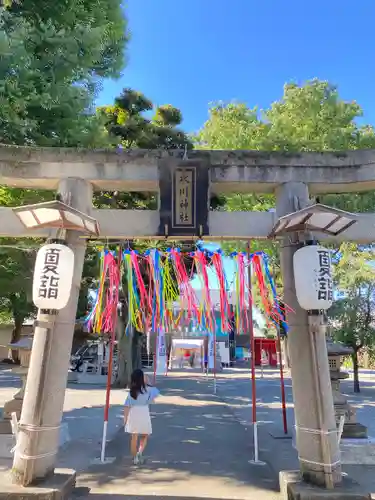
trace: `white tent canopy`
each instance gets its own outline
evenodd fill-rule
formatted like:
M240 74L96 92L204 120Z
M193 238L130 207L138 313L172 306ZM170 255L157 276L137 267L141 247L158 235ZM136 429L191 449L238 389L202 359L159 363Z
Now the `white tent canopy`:
M188 349L201 348L203 345L203 340L201 339L172 339L172 348L174 349L178 348L183 349Z

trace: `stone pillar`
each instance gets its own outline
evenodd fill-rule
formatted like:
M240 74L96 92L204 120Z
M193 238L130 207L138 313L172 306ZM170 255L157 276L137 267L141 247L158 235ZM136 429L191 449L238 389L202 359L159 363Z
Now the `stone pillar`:
M74 251L75 259L75 265L71 295L67 306L55 316L38 313L38 319L39 325L35 329L34 339L30 362L20 423L19 437L12 470L13 479L17 484L28 485L45 478L54 472L54 468L59 446L59 434L62 417L72 343L74 331L78 298L86 249L86 240L80 237L80 233L75 231L67 231L65 240L68 246ZM91 213L92 197L92 187L87 182L77 178L63 179L59 184L59 191L62 201L87 214ZM35 430L29 430L35 426Z
M304 480L316 485L331 487L341 482L341 467L329 371L325 333L314 317L310 324L308 313L300 307L296 297L293 267L293 256L298 247L297 234L289 234L283 238L281 252L281 265L284 287L284 301L294 312L287 313L287 319L289 326L288 345L291 367L292 383L295 412L297 446L302 476ZM304 183L290 182L278 187L276 192L278 217L282 216L303 208L310 204L308 189Z

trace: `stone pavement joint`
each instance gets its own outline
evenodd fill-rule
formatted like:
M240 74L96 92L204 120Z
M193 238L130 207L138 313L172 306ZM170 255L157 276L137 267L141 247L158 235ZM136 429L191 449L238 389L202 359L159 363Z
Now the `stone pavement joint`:
M117 497L125 499L172 498L198 499L203 498L235 500L239 499L276 500L280 498L277 475L267 466L256 466L249 463L253 456L252 443L252 436L236 419L226 404L219 398L213 395L211 384L202 377L181 377L171 374L158 385L163 394L152 407L153 425L153 434L146 452L146 464L141 467L133 467L129 455L129 439L122 429L108 447L108 456L116 456L116 462L110 465L94 465L78 476L75 497L80 498L87 496L113 500Z
M40 485L23 487L15 484L13 484L9 471L0 470L0 500L67 500L70 496L75 484L76 476L75 471L67 469L55 469L54 473Z

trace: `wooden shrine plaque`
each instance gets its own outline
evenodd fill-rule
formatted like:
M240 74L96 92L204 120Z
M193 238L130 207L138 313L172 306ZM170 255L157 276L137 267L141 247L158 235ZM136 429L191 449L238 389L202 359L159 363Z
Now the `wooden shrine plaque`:
M181 164L173 165L164 164L159 167L160 209L160 222L159 235L171 237L200 237L208 233L209 180L209 175L208 168L199 164L188 161Z

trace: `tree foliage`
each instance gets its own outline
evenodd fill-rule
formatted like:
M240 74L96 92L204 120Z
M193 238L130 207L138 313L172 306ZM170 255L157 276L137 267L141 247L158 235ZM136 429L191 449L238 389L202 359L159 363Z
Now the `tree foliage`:
M210 109L209 119L195 137L196 147L206 149L241 149L294 152L305 151L341 151L357 149L375 148L375 132L372 126L359 126L357 119L363 115L363 111L355 101L345 101L341 99L337 88L328 82L315 79L302 85L286 84L281 99L273 103L269 109L259 111L257 107L249 108L245 103L220 103ZM222 210L263 211L275 208L275 195L257 193L245 194L233 194L219 198L218 208ZM375 212L375 192L366 193L328 194L320 197L320 202L342 209L355 212ZM279 269L279 248L277 244L266 241L252 241L252 250L265 250L270 257L277 283L281 285ZM223 245L228 251L236 248L245 249L247 245L236 242L228 242ZM363 258L363 254L355 253L353 255Z
M106 131L98 116L93 111L93 103L103 78L119 76L124 64L125 47L128 39L126 19L122 10L120 0L62 0L58 2L23 0L20 2L8 2L0 11L0 143L21 145L98 147L108 144ZM5 317L13 318L17 328L33 310L31 299L31 276L36 248L40 242L33 240L23 241L0 239L0 309ZM54 196L52 192L18 189L0 186L0 205L8 207L49 200ZM89 282L90 278L84 278L83 283ZM81 300L86 291L83 286ZM83 299L79 303L84 310Z
M24 0L20 2L13 2L8 9L0 8L0 142L24 145L33 144L43 146L94 146L102 129L96 116L90 112L102 78L118 76L124 63L124 51L127 40L126 21L121 9L121 0L97 0L93 2L86 0L64 0L57 2Z
M328 82L315 79L302 85L286 84L281 100L274 102L269 109L258 112L257 108L250 108L241 103L220 104L211 108L209 118L195 138L197 147L207 149L244 149L293 152L304 151L343 151L357 149L375 148L375 132L373 127L368 125L360 126L356 120L364 114L358 103L341 100L337 88ZM320 197L320 201L345 210L362 212L367 211L375 211L375 195L372 191L367 193L329 194ZM266 210L275 206L274 195L232 195L222 199L221 205L228 209L245 210Z
M144 94L126 87L115 100L114 104L98 108L97 113L104 124L112 145L127 148L160 149L192 149L192 143L189 138L179 127L183 119L181 111L171 105L155 106ZM119 314L117 329L118 351L118 374L116 385L123 388L129 384L132 370L140 366L141 343L143 338L142 333L130 328L128 322L127 289L126 279L122 286L121 302L122 306ZM130 193L115 191L117 192L102 192L95 194L94 201L95 206L99 208L128 209L157 209L157 193L134 192ZM142 252L145 248L156 245L160 249L164 249L171 243L162 242L132 241L128 245ZM141 270L147 287L149 277L146 267Z
M357 121L363 114L361 107L354 101L345 101L340 98L337 88L326 81L314 79L302 85L285 84L282 99L273 103L269 109L259 111L256 107L251 109L244 103L220 103L211 108L209 118L195 137L196 147L206 149L239 149L294 152L303 151L341 151L357 149L375 148L375 132L373 127L368 125L359 126ZM375 193L330 194L319 197L322 203L326 203L345 210L362 212L375 210ZM246 195L235 194L221 198L221 209L232 210L268 210L275 206L274 195L252 194Z
M345 101L340 98L337 88L328 82L315 79L302 85L286 84L281 100L274 102L269 109L258 112L258 108L249 108L242 103L219 104L211 108L209 118L197 135L196 140L198 147L209 149L244 149L293 152L304 151L339 151L375 147L375 134L372 126L358 126L356 119L364 114L356 102Z
M155 108L152 102L141 93L129 88L125 88L112 105L99 107L96 112L105 127L109 140L113 146L120 145L125 148L162 149L183 149L186 145L188 149L192 148L192 143L187 135L181 130L177 128L182 122L183 118L180 110L170 105L159 106ZM135 192L129 193L117 191L113 192L103 191L94 195L94 205L99 208L136 209L146 209L153 210L157 208L157 193ZM149 118L146 114L154 111L153 117Z
M31 298L32 294L32 273L36 253L34 247L29 247L27 243L22 246L17 247L12 240L3 240L4 246L0 247L0 284L1 288L0 297L0 310L4 321L13 323L12 342L17 342L20 338L23 324L25 319L33 315L35 311ZM17 351L13 352L13 360L17 362Z
M120 95L115 100L114 105L106 106L98 108L98 115L103 120L108 133L114 144L120 143L124 148L163 149L177 149L192 148L192 144L187 135L177 127L182 123L182 114L178 109L170 105L159 106L154 110L154 106L152 102L141 93L129 88L125 88ZM154 111L154 117L150 118L146 114Z
M334 337L354 350L352 355L354 371L354 391L359 393L358 364L358 352L365 347L373 350L375 342L375 269L371 262L375 256L371 250L359 249L357 245L346 243L341 245L338 255L338 262L335 266L334 280L336 288L340 295L329 311Z
M37 247L41 244L41 240L37 238L27 239L26 240L11 238L0 238L0 309L3 321L12 321L14 326L12 341L15 342L19 340L24 320L34 313L35 309L32 302L32 273ZM42 201L50 200L54 195L50 192L19 189L0 186L0 206L12 207Z

